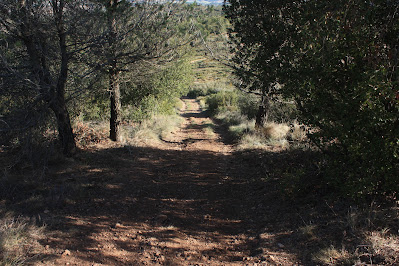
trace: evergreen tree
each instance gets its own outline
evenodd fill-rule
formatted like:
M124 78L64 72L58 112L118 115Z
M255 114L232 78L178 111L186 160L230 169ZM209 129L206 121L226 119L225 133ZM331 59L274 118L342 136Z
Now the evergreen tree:
M399 79L398 60L399 22L397 15L399 5L397 1L376 0L372 1L341 1L337 2L313 1L242 1L230 0L225 5L226 14L233 26L230 36L234 45L234 60L236 72L243 85L252 90L259 90L266 101L278 95L295 100L299 111L301 121L314 128L310 136L314 143L328 155L330 165L327 183L341 188L347 193L364 195L369 193L398 190L399 107L398 86Z

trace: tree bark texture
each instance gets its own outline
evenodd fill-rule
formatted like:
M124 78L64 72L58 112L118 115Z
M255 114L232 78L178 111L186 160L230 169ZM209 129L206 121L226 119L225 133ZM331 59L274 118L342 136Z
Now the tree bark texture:
M67 156L72 156L76 151L76 145L71 124L69 115L64 99L62 98L58 99L58 97L50 106L55 115L57 122L58 128L59 138L62 148L63 154Z
M110 139L114 141L120 141L120 116L121 102L120 95L119 76L119 72L117 64L116 51L116 47L115 47L117 35L117 28L115 16L118 0L110 0L108 6L108 22L109 34L108 38L109 52L109 56L108 60L110 64L109 67L109 81L110 103Z
M67 81L68 69L68 58L66 42L66 34L64 30L63 19L64 0L52 1L54 18L54 22L57 29L61 60L59 74L55 80L51 75L44 51L39 47L47 47L45 41L31 33L31 28L35 26L35 21L31 20L27 7L26 1L21 0L20 4L23 17L23 21L21 25L21 34L29 56L31 67L32 76L38 85L38 91L45 102L47 102L56 117L60 143L64 154L70 156L74 154L76 150L76 145L71 124L70 119L65 100L65 86Z
M270 105L269 98L268 100L267 96L262 96L261 105L260 103L259 108L256 117L255 127L262 127L267 120L268 120Z
M110 96L110 139L114 141L120 141L120 114L121 104L120 95L119 78L119 74L116 72L111 72L109 76Z

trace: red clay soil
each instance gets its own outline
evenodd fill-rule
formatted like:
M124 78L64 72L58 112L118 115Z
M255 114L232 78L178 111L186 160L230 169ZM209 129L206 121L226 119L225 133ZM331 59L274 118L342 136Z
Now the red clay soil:
M253 177L260 175L250 160L236 156L232 146L223 142L222 131L201 111L197 101L184 99L185 107L181 114L185 120L180 129L160 144L138 147L112 145L94 146L83 151L65 167L59 167L50 171L57 183L49 194L49 205L37 218L46 224L46 239L42 240L43 250L31 263L35 265L289 265L302 264L303 255L297 248L301 239L293 238L292 222L297 225L298 216L294 217L284 210L291 207L286 204L269 206L268 201L276 203L276 197L272 189L252 182ZM215 127L214 132L210 131L208 127Z

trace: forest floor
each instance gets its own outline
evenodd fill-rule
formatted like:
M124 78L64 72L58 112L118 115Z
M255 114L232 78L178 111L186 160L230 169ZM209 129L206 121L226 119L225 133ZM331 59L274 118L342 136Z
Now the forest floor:
M44 239L40 240L41 249L29 260L29 264L40 265L314 265L314 254L335 244L341 245L344 238L351 234L350 226L335 218L342 207L322 202L297 202L284 198L273 175L274 167L285 166L305 156L301 153L267 152L237 152L226 137L224 130L208 117L195 100L184 99L184 107L181 114L185 121L179 130L160 142L138 147L116 145L109 141L81 150L75 159L50 166L49 170L52 187L44 200L46 204L34 208L35 204L31 199L29 212L39 212L35 219L46 224ZM14 205L14 212L27 215L26 203Z

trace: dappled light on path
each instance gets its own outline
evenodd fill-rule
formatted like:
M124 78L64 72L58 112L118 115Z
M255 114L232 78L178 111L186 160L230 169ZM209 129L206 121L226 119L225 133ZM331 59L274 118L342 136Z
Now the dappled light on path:
M185 108L182 114L185 120L180 129L156 146L144 147L123 146L98 149L94 148L83 150L67 169L59 168L52 170L60 191L59 201L46 208L37 219L47 225L47 238L41 242L45 249L34 264L107 265L238 265L258 263L281 264L295 264L297 260L296 250L291 250L280 243L288 240L293 232L285 224L291 221L284 210L288 205L280 201L274 206L266 206L258 199L259 195L265 195L267 188L252 181L258 173L251 167L250 158L236 156L231 145L224 143L221 134L223 130L209 119L194 100L185 99ZM275 232L266 238L259 237L267 222L281 220L279 227L267 229ZM275 195L271 192L264 197L269 197L276 203Z
M232 152L232 147L226 143L224 143L222 137L218 131L216 126L208 116L207 112L202 110L197 101L193 99L184 98L184 109L181 113L181 116L185 119L179 131L173 133L169 138L162 140L167 144L173 144L168 146L168 148L183 150L198 151L207 151L226 154Z

